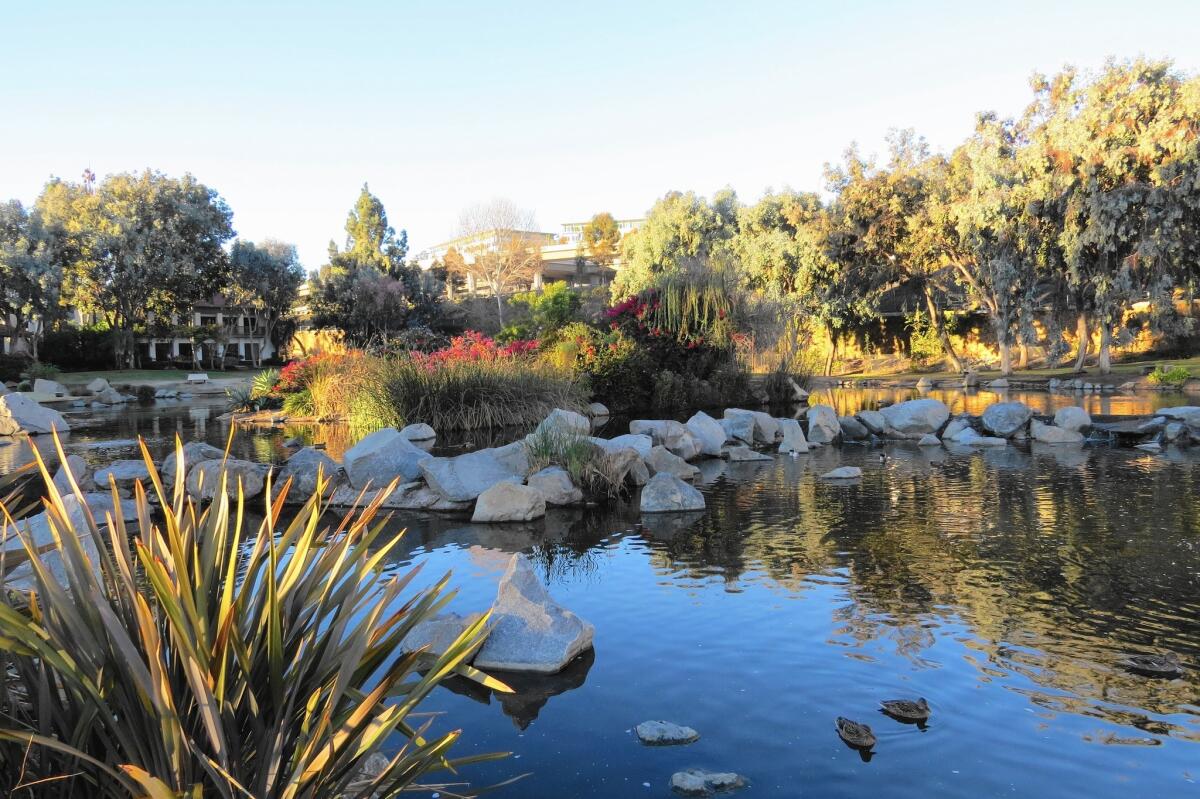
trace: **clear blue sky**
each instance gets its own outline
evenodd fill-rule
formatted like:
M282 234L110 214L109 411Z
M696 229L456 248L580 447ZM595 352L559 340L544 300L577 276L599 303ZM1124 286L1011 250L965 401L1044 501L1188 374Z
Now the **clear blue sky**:
M668 189L691 189L707 194L729 185L748 201L770 188L820 189L822 163L837 159L851 140L876 153L889 127L914 127L941 149L968 135L977 110L1017 114L1028 100L1027 77L1068 63L1095 68L1108 56L1169 56L1190 72L1200 67L1200 2L840 2L427 2L15 2L4 5L3 44L7 76L0 88L0 197L32 201L51 174L76 180L85 166L100 174L151 167L174 174L190 171L227 198L244 239L275 237L296 243L307 268L321 265L329 238L342 239L344 218L364 180L384 202L393 226L407 228L414 251L453 234L461 207L501 195L535 211L543 230L607 209L618 216L639 216Z

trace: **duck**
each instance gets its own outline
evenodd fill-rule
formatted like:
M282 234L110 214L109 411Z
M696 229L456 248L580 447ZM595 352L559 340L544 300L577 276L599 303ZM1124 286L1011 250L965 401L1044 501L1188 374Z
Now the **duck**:
M931 711L926 699L920 698L915 701L905 699L891 700L884 700L880 702L882 712L899 720L910 722L923 722L929 718Z
M878 458L880 464L885 465L888 459L888 455L884 452L880 452Z
M848 744L857 748L868 749L874 746L876 742L876 738L869 725L853 721L843 717L838 717L835 723L839 736Z
M1183 666L1174 652L1166 654L1133 654L1125 656L1119 663L1128 670L1147 675L1156 676L1174 676L1180 674L1183 670Z

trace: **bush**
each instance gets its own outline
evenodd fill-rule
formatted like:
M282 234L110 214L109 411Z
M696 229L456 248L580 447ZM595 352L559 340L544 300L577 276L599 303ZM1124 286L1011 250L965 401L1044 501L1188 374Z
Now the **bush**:
M154 404L156 397L156 390L153 386L147 385L139 385L134 392L140 404Z
M391 796L433 772L467 763L445 757L459 732L433 735L408 715L444 678L458 672L502 692L507 688L464 664L486 635L486 614L430 664L417 653L397 656L397 645L416 625L433 617L448 602L447 576L426 589L408 586L412 575L394 575L383 554L398 545L401 535L384 535L375 504L323 525L322 485L289 521L278 516L279 505L264 500L258 527L248 528L249 511L220 491L208 507L200 507L185 495L181 467L174 485L164 487L143 445L152 490L165 513L153 512L140 483L136 489L136 534L129 536L119 513L103 528L88 514L81 529L64 504L43 461L47 512L61 533L44 553L23 528L17 530L36 588L27 604L8 591L0 596L0 661L9 689L0 693L0 794L13 796L18 780L64 796L277 797ZM406 742L377 777L364 777L361 765L397 735ZM58 559L71 590L65 591L42 563L48 556ZM84 538L99 545L101 554L94 563L80 546ZM8 557L0 570L14 569L17 558Z
M26 371L29 380L33 381L38 379L53 380L57 378L61 373L61 369L55 364L43 361L30 363Z
M19 381L30 365L31 359L23 355L13 355L0 353L0 382L4 382Z
M613 462L604 450L593 443L586 435L553 430L541 430L528 437L527 442L531 471L537 471L552 466L561 467L570 475L572 482L588 496L614 498L623 491L625 475L616 473L613 468Z
M1160 363L1147 377L1148 382L1153 385L1171 387L1180 387L1191 378L1190 372L1186 367L1178 366L1168 369Z
M40 359L52 362L70 371L104 370L112 368L115 360L114 351L114 339L112 331L102 328L80 328L69 326L45 334L39 345Z

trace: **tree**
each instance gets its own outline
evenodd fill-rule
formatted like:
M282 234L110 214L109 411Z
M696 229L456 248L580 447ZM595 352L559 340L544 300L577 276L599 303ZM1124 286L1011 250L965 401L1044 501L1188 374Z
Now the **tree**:
M454 265L472 283L481 282L489 287L496 299L499 323L504 326L504 294L516 287L531 283L541 268L541 246L547 237L535 230L536 222L532 211L522 209L510 200L499 198L465 209L460 216L459 235L464 239L461 262Z
M617 223L611 213L603 212L594 215L583 227L579 249L582 255L602 268L609 268L618 256L621 236Z
M140 174L124 173L108 176L93 190L89 184L74 185L55 179L46 187L36 206L46 221L60 227L71 240L70 259L64 268L63 301L81 310L98 313L117 334L115 348L118 367L135 363L134 334L153 316L170 317L217 293L228 281L228 259L222 245L233 236L232 214L222 197L189 174L177 179L147 169Z
M299 262L295 246L283 242L267 239L260 246L252 242L238 240L234 242L230 254L232 277L230 288L225 292L228 298L237 305L249 306L259 311L265 320L264 338L278 350L284 342L275 337L281 327L280 322L289 316L305 278L305 273Z
M1042 252L1058 255L1045 260L1060 269L1056 283L1074 306L1080 338L1077 367L1082 368L1092 327L1100 329L1099 372L1110 373L1112 341L1130 303L1153 294L1161 298L1151 309L1160 316L1171 303L1161 301L1167 286L1191 265L1180 258L1194 229L1183 212L1199 189L1191 178L1200 126L1197 109L1200 78L1183 79L1167 61L1138 60L1124 63L1110 62L1100 74L1090 79L1069 68L1050 79L1034 76L1035 100L1026 118L1030 143L1028 158L1029 182L1038 188L1040 204L1035 207L1043 232L1054 236L1051 244L1042 243Z
M625 237L622 243L622 268L612 285L612 297L617 300L639 293L654 284L657 277L686 272L696 264L728 255L730 241L737 232L737 196L730 189L715 194L711 202L693 193L670 192L655 203L641 227Z
M26 210L19 201L15 200L0 204L0 326L13 322L13 336L34 359L38 357L38 333L56 312L62 273L62 262L65 255L63 237L45 224L39 212Z
M382 202L369 191L368 184L364 183L359 196L347 219L345 226L346 237L344 250L340 251L331 240L329 248L331 265L348 270L364 267L371 267L384 274L398 279L406 268L405 261L407 254L407 232L402 229L398 236L390 225Z

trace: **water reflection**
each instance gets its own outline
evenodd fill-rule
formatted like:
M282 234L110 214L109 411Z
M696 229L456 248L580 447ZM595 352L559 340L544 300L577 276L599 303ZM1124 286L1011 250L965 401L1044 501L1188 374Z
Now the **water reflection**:
M833 387L814 389L808 404L829 404L841 414L852 414L863 409L876 409L882 404L888 404L925 397L941 400L955 413L968 413L979 416L990 404L1003 401L1022 401L1038 414L1051 415L1060 408L1070 406L1081 406L1093 416L1116 415L1145 415L1163 407L1196 404L1196 399L1180 392L1150 392L1135 394L1085 394L1081 392L1057 392L1009 390L1004 391L943 389L920 391L914 388L877 388Z

